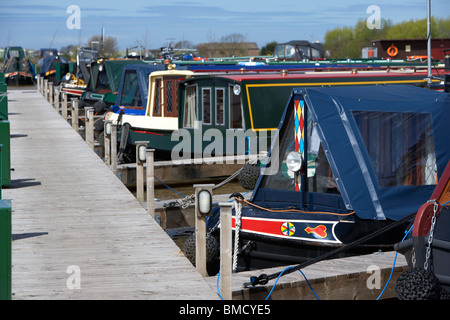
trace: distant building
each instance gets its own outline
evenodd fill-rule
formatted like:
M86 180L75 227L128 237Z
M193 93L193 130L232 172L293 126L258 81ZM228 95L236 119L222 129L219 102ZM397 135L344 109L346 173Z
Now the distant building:
M381 39L372 41L372 46L376 48L378 57L384 58L403 59L413 56L427 56L427 39ZM431 55L432 59L438 59L442 61L444 60L444 49L450 49L450 38L443 39L431 39ZM390 55L388 54L388 50L392 50ZM396 53L395 56L391 54Z
M209 57L220 57L243 56L259 56L260 51L256 42L244 42L226 43L222 43L215 42L211 43L203 43L196 46L198 51L199 55Z

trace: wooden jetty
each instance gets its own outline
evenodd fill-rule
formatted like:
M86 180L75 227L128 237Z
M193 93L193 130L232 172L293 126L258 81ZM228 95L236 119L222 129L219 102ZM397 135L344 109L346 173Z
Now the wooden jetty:
M282 267L233 273L231 287L233 300L263 300L267 298L271 300L317 300L317 296L322 300L376 300L383 290L389 278L395 260L395 266L390 282L379 299L391 299L396 297L395 284L399 275L408 269L405 257L399 253L395 259L395 252L378 253L344 258L321 261L301 270L308 280L314 292L310 288L301 273L297 271L280 277L277 283L275 279L263 285L244 287L243 284L249 282L251 276L267 275L283 271L287 267ZM208 281L212 287L217 289L217 277L209 277ZM268 296L276 282L276 285L269 297Z
M162 228L168 227L167 216L161 212L159 226L145 209L145 203L139 203L123 183L124 177L118 176L98 157L94 148L83 140L78 129L74 131L67 121L67 111L61 115L34 90L18 90L9 92L11 127L11 151L13 174L11 187L3 191L3 199L13 199L13 264L12 283L13 299L218 299L216 277L203 278L188 261ZM302 270L317 295L323 300L377 299L390 275L395 252L374 254L319 262ZM285 267L234 273L231 278L231 297L235 300L266 299L276 280L262 286L244 288L243 284L249 281L250 277L282 271ZM317 299L300 272L296 272L281 277L268 299ZM398 254L392 279L380 299L395 298L395 279L408 268L404 257ZM184 215L181 224L193 225L192 217ZM222 202L229 200L223 195L214 195L215 201ZM166 169L163 165L160 170L164 181L171 176L163 174ZM156 202L155 210L161 210L162 203Z
M218 299L217 294L200 275L173 242L122 183L80 136L34 88L8 91L11 140L12 181L10 187L3 189L3 199L12 199L12 299Z

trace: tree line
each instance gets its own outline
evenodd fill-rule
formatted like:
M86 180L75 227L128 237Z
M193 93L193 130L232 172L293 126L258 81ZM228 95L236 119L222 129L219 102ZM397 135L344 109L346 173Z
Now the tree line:
M362 53L362 48L372 46L372 41L382 39L425 39L427 35L427 23L426 19L404 21L394 25L391 20L382 19L380 29L368 29L365 19L359 19L354 27L338 27L327 31L325 35L323 44L326 51L326 58L360 58ZM247 36L237 33L222 36L219 41L214 41L212 36L208 36L208 42L204 44L196 46L189 41L184 40L173 44L174 48L197 49L199 55L210 57L218 56L245 55ZM112 37L105 37L102 43L100 35L94 35L88 41L88 46L99 50L100 56L110 58L118 56L119 52L116 38ZM432 38L450 38L450 18L437 18L431 17L431 34ZM276 40L268 43L260 49L260 55L273 55L274 46L277 44ZM71 45L61 48L61 53L72 59L76 56L76 46ZM149 52L148 48L142 48ZM293 40L304 40L302 39L290 39Z
M404 21L394 25L391 20L382 19L380 29L369 29L366 24L366 20L360 19L354 27L339 27L326 32L324 40L324 47L330 58L361 58L362 48L372 46L371 42L374 40L385 39L426 39L427 35L427 23L426 19ZM431 18L431 38L450 38L450 18Z

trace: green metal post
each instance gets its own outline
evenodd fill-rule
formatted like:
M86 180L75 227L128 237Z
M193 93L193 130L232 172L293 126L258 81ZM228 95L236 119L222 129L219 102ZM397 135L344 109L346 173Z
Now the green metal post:
M2 170L1 174L1 178L0 182L1 186L6 186L10 185L11 181L11 160L10 153L11 155L10 148L10 122L6 120L0 120L0 144L3 144L1 155L1 163L2 161L1 170Z
M11 208L11 200L0 200L0 300L11 300L12 294L11 286L12 272L11 252L12 250L12 231Z

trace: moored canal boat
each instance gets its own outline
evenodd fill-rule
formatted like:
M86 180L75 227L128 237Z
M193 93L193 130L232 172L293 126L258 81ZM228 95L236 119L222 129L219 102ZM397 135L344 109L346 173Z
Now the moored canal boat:
M134 145L136 141L150 141L149 147L156 149L156 156L162 159L182 159L204 156L205 148L209 156L216 156L251 153L259 153L267 150L270 145L270 140L265 144L260 142L259 136L266 138L276 130L286 105L286 99L294 87L348 86L365 85L408 84L422 86L426 85L426 72L408 71L390 71L295 72L241 73L216 73L210 74L192 73L186 80L182 77L172 79L171 98L166 101L176 102L176 107L172 107L169 112L154 106L152 99L158 99L168 92L161 92L149 99L147 109L144 115L122 113L119 124L129 126L128 144ZM108 113L104 118L118 120L120 116ZM212 139L210 135L221 136L222 141ZM440 80L432 80L438 84ZM149 88L149 93L154 91Z
M237 209L233 210L233 227L239 248L236 252L238 270L259 269L273 266L300 263L356 241L389 225L407 218L429 199L450 158L450 149L447 139L450 134L450 94L408 85L387 85L383 86L371 86L300 88L293 90L279 126L278 144L274 143L269 155L271 159L261 173L250 200L245 202L239 195L235 195ZM410 220L389 231L342 253L337 257L392 249L394 244L400 241ZM217 237L219 229L218 222L219 209L208 220L209 232Z
M415 217L412 225L406 239L396 244L395 248L398 252L403 254L407 260L410 269L406 271L397 279L396 290L398 298L403 300L450 299L450 271L449 267L450 261L450 159L445 170L441 176L437 185L428 201L421 205Z
M22 47L17 46L15 47L5 47L4 54L3 58L4 64L0 70L4 74L7 84L20 85L34 84L35 71L33 65L30 61L25 55L25 52Z

